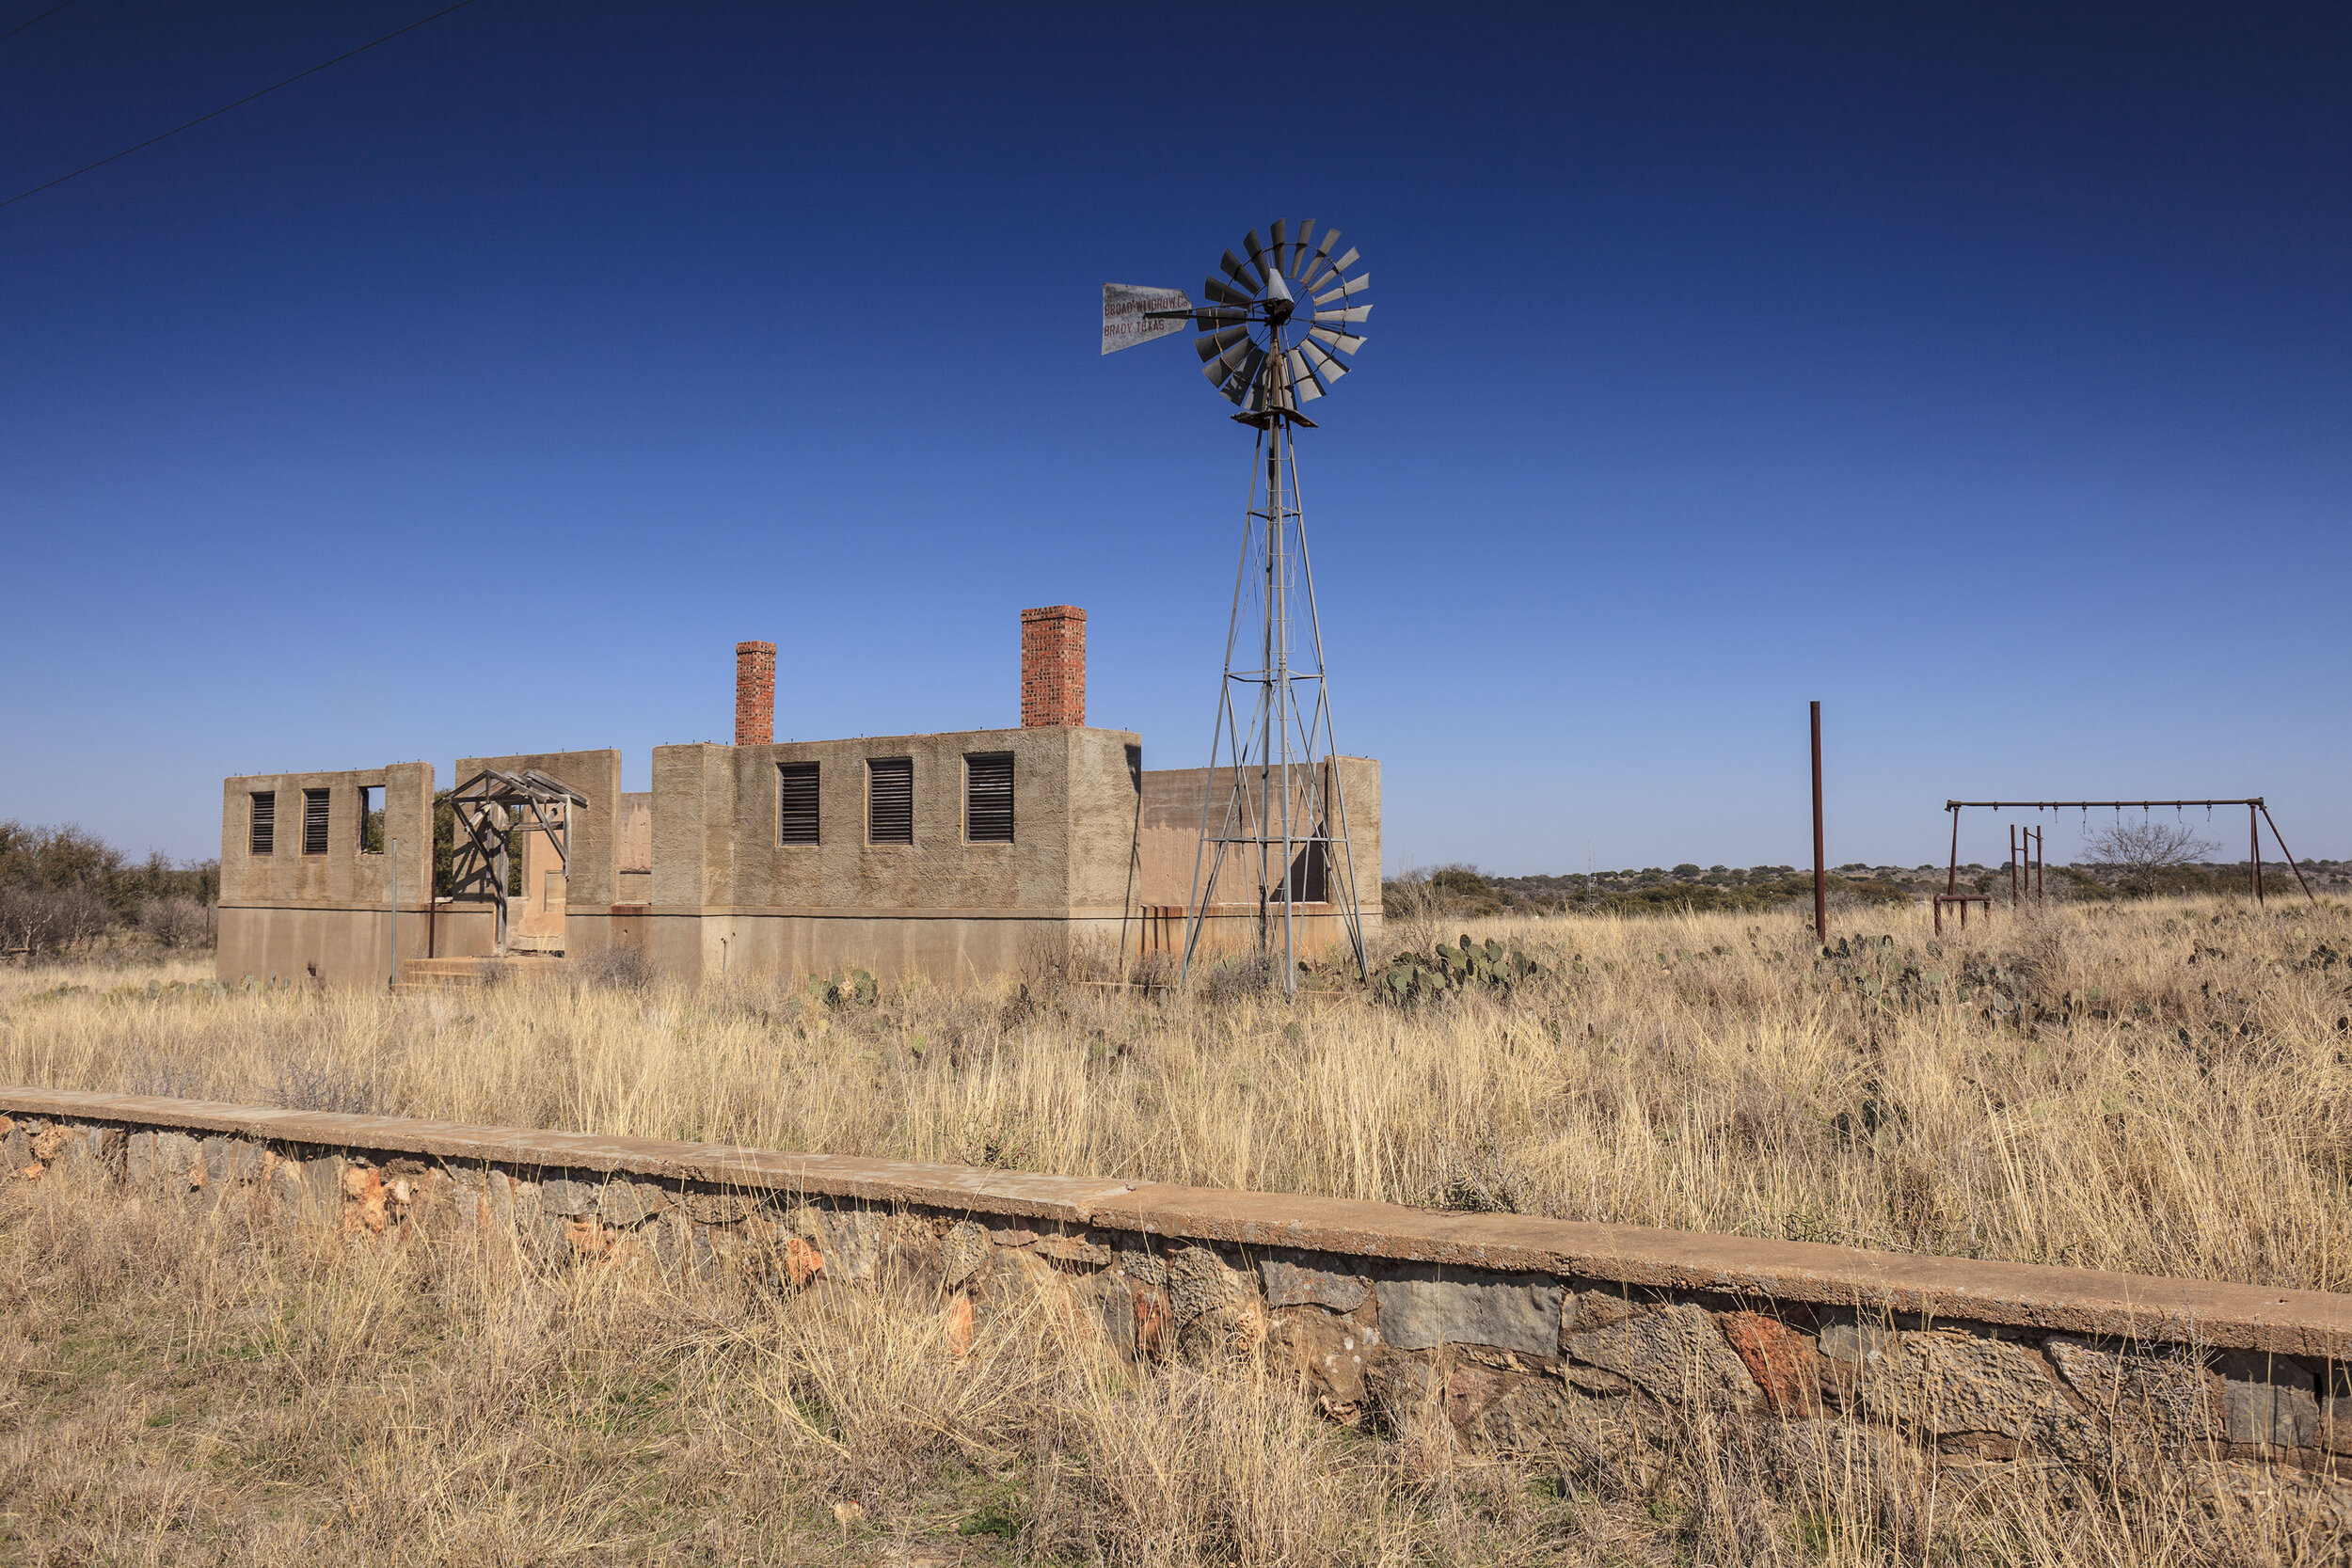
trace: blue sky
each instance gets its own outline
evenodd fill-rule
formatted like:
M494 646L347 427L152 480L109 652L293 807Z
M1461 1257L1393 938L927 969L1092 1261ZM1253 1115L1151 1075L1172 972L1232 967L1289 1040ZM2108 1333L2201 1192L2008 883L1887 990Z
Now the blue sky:
M1502 873L1806 858L1805 702L1827 711L1832 861L1939 861L1947 795L2266 794L2299 855L2352 856L2344 693L2352 443L2352 19L2343 8L1274 8L621 7L484 1L0 216L0 816L81 822L135 849L214 853L223 774L455 755L615 745L640 788L655 744L729 736L734 642L780 644L779 736L883 734L1017 722L1017 610L1064 601L1090 610L1090 720L1143 732L1150 766L1204 761L1248 442L1177 343L1097 355L1104 280L1191 288L1226 246L1280 215L1341 226L1375 274L1370 346L1299 445L1343 749L1384 760L1389 868L1462 859ZM104 155L431 11L433 5L76 2L0 44L0 197ZM49 0L0 0L1 33Z

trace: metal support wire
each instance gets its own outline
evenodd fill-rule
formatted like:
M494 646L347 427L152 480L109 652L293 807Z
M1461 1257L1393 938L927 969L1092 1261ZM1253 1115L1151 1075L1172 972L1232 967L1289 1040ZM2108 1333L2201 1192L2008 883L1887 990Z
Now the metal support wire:
M1294 434L1296 412L1279 398L1263 413L1241 416L1258 428L1224 668L1219 688L1180 978L1188 978L1211 904L1230 865L1254 866L1257 951L1269 958L1279 951L1285 995L1295 994L1299 939L1296 906L1300 901L1336 903L1360 974L1369 971L1311 564L1299 501ZM1295 624L1304 619L1311 652L1295 647ZM1233 695L1238 687L1250 692L1246 722ZM1311 683L1314 701L1303 706L1299 688ZM1231 781L1218 812L1219 772Z

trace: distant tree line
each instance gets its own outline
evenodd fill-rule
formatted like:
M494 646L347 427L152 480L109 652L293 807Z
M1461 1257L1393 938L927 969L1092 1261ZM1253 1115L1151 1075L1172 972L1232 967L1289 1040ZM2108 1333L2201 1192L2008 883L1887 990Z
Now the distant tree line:
M176 950L210 947L215 938L220 868L216 860L178 862L157 851L137 862L78 825L31 826L10 819L0 822L0 955L20 958L54 957L116 941Z
M1384 911L1398 918L1649 912L1675 911L1756 911L1811 900L1811 872L1784 864L1742 868L1685 863L1674 866L1514 877L1497 876L1459 863L1413 869L1383 881ZM2047 890L2052 897L2101 900L2137 897L2241 895L2248 885L2248 866L2204 861L2217 848L2177 822L2126 817L2085 839L2083 862L2048 866ZM1838 865L1827 876L1828 889L1838 903L1894 903L1923 900L1944 890L1949 874L1946 865L1880 866L1853 863ZM2352 882L2352 863L2321 860L2299 863L2313 890L2342 891ZM2007 867L1970 863L1958 866L1960 887L1976 893L1997 893L2007 885ZM2291 874L2282 863L2265 873L2270 886L2291 885Z
M1414 869L1383 882L1385 911L1454 916L1580 912L1637 913L1686 909L1744 911L1769 909L1812 895L1812 875L1787 865L1705 868L1688 863L1672 867L1499 878L1458 863ZM1845 867L1828 879L1832 893L1867 902L1900 902L1910 895L1902 885L1864 866Z

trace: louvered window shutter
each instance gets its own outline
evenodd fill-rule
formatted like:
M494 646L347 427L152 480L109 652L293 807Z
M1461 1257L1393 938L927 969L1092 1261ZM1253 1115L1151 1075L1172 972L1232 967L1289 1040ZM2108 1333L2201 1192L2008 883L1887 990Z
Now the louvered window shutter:
M909 845L913 844L913 765L911 757L868 759L869 787L868 843Z
M819 764L813 762L779 764L779 844L789 846L812 846L819 844Z
M1012 843L1014 836L1013 760L1012 753L993 753L966 756L966 837L972 843Z
M275 791L252 792L249 840L249 853L257 857L274 854Z
M327 852L329 825L329 792L326 789L304 789L303 813L303 854L308 855L323 855Z

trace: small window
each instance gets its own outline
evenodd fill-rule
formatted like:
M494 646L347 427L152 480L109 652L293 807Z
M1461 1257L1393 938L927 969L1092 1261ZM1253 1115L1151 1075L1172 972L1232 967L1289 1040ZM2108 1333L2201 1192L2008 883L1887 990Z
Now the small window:
M819 844L819 813L818 799L819 765L815 762L779 764L779 844L787 846L812 846Z
M387 827L382 787L363 785L358 791L358 847L364 853L383 853L386 848Z
M261 791L250 794L249 854L256 856L267 856L274 853L275 791Z
M323 788L306 788L303 792L303 855L323 855L327 852L329 838L329 790Z
M972 843L1012 843L1014 838L1013 756L1008 752L966 755L966 839Z
M913 766L911 757L868 759L869 789L868 815L868 843L878 845L913 845Z

